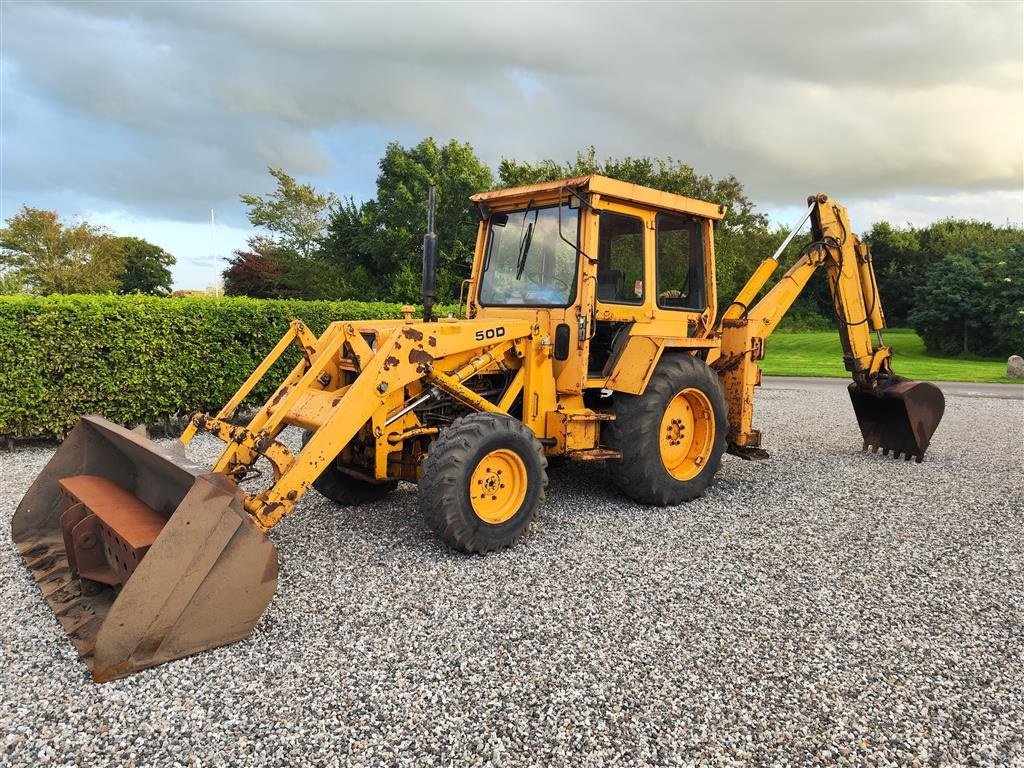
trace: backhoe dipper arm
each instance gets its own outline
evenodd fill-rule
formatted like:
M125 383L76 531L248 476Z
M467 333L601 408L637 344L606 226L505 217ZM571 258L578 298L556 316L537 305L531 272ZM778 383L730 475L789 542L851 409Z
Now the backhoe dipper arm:
M822 266L826 266L846 365L859 389L872 390L881 378L891 376L890 364L891 350L881 342L884 319L869 250L851 230L845 208L823 194L808 199L808 209L797 230L810 215L814 241L779 281L750 309L745 306L762 288L774 270L779 254L763 261L721 320L722 354L713 365L722 379L729 408L730 432L728 438L731 451L750 458L762 458L761 433L752 428L754 389L760 382L761 372L756 362L764 357L764 343L803 290L813 274ZM877 345L873 340L871 331L877 334Z

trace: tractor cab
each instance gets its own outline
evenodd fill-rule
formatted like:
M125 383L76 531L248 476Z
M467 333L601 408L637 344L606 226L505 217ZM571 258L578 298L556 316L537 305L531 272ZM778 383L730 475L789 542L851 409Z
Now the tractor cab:
M658 344L712 335L716 308L713 223L725 215L721 206L594 175L478 194L473 197L481 218L469 295L469 317L484 319L529 317L552 338L558 391L567 393L605 387L631 339L659 339Z

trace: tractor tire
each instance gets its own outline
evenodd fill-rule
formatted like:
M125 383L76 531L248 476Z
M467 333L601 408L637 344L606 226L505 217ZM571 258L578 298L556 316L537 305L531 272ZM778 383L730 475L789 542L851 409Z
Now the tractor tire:
M612 479L624 494L641 503L656 506L676 505L699 497L711 483L725 451L728 426L726 402L719 378L703 361L686 354L663 355L642 395L615 393L614 408L616 419L607 423L604 435L607 446L621 452L622 458L608 462Z
M429 526L452 548L462 552L482 554L504 549L513 545L524 535L540 504L544 500L547 483L547 463L542 446L531 430L520 421L505 414L481 412L455 419L434 441L422 466L422 474L419 484L420 508Z
M327 499L346 506L358 506L375 502L384 498L397 488L398 481L389 481L378 483L373 483L354 477L343 472L333 461L313 483L312 487ZM302 445L304 448L312 433L305 431L302 438Z

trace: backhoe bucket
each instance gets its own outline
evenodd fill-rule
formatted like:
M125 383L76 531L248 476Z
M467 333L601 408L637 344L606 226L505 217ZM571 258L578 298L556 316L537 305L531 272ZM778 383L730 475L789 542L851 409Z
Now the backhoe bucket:
M922 461L931 439L943 415L945 402L941 390L933 384L896 378L891 383L883 384L872 390L863 390L856 383L849 386L850 396L863 437L864 449L882 450L884 455L891 452L896 459L903 455L907 461L913 456L918 463Z
M21 501L12 521L12 537L41 591L98 683L247 637L277 589L277 550L243 510L241 490L229 478L191 465L182 458L139 435L96 416L87 416L74 428Z

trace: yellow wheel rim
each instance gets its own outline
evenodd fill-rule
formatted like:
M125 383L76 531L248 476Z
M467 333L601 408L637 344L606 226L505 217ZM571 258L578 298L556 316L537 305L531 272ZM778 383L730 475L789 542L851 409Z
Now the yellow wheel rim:
M478 464L471 477L469 490L470 500L474 513L481 519L490 524L500 524L512 518L520 509L526 497L528 480L525 463L514 451L507 449L497 449L484 456Z
M676 480L687 481L697 476L706 465L712 453L715 436L715 425L712 405L706 394L697 388L687 388L676 394L669 403L662 420L659 435L660 452L665 468Z

